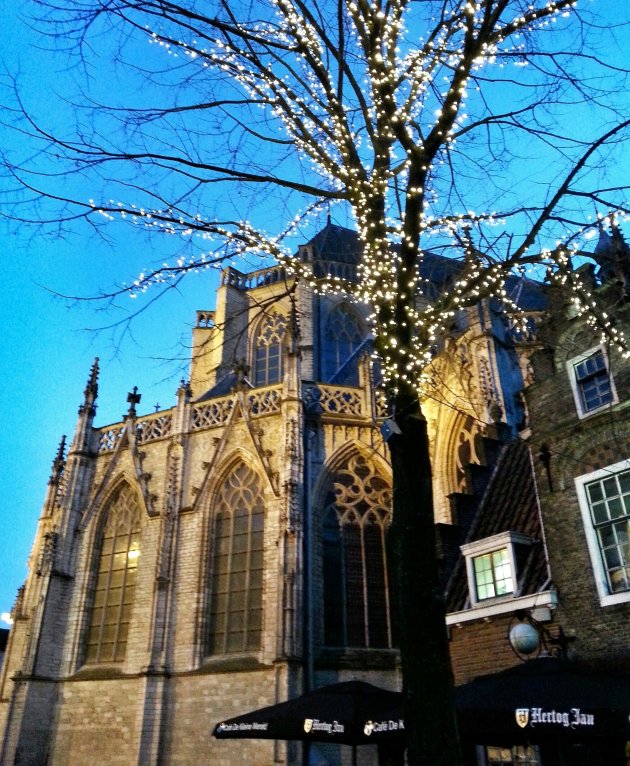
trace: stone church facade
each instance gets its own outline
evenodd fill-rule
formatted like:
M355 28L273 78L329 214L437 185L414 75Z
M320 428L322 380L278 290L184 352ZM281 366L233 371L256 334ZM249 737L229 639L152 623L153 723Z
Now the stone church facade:
M214 311L197 311L189 379L181 382L173 408L139 417L140 395L133 389L124 421L104 427L94 423L99 381L98 360L90 372L72 443L59 446L31 556L29 577L19 593L0 683L1 763L40 766L197 764L261 766L302 763L298 745L251 740L219 743L210 736L215 722L298 694L308 688L353 678L398 690L401 680L387 584L386 534L391 518L391 475L381 425L388 412L374 364L366 309L338 295L320 295L276 267L245 275L231 268L223 272ZM473 510L477 468L491 466L500 439L528 429L528 410L522 393L531 376L535 336L511 326L499 304L487 301L458 315L431 368L423 406L430 428L436 504L446 585L463 541L453 532ZM316 277L325 272L356 279L357 235L330 223L297 253ZM538 292L525 280L514 280L512 296L536 321L544 307ZM444 259L436 259L427 278L446 282L450 277ZM331 752L329 763L341 763L342 754Z

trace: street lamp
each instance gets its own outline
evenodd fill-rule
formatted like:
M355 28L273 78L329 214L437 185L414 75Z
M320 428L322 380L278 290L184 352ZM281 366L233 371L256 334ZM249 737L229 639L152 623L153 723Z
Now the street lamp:
M532 615L519 609L514 615L508 629L508 639L515 654L523 661L543 656L553 656L564 660L568 659L568 650L570 643L576 638L565 635L562 626L558 626L553 634L549 627L535 619Z

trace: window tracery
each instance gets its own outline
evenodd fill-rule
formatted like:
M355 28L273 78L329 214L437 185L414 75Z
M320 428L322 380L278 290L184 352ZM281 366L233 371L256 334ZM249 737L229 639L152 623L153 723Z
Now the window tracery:
M468 415L458 420L459 429L457 433L457 440L454 446L454 453L448 464L454 465L454 484L452 492L468 492L467 468L472 464L482 464L483 462L480 450L480 444L481 436L478 425L472 416Z
M286 329L286 317L273 310L259 325L255 336L253 353L254 383L255 387L271 385L282 380L284 372L283 346Z
M125 660L129 628L136 587L137 570L140 553L141 510L137 495L126 482L115 492L108 505L100 545L96 582L86 647L86 663L119 662Z
M213 520L211 543L212 547L208 647L208 654L220 654L258 651L261 645L262 629L263 566L264 542L264 504L260 477L244 463L239 463L227 477L217 492Z
M324 632L326 646L380 648L393 646L391 615L389 600L386 549L386 534L391 522L391 489L388 483L362 455L355 454L332 475L324 507L322 536L323 546L324 612Z
M326 322L324 334L323 363L323 380L329 382L334 380L336 383L354 386L358 385L358 369L357 360L351 358L365 338L357 314L345 303L333 308Z

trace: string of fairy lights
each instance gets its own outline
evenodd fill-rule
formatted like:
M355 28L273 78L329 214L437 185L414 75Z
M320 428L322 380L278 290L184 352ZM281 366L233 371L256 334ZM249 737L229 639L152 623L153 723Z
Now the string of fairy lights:
M295 149L311 181L282 181L288 190L300 192L313 201L278 235L269 234L247 221L219 221L181 214L170 208L151 210L111 200L106 206L92 202L93 209L111 221L118 217L177 236L196 236L209 243L222 243L225 254L234 260L254 255L277 262L317 292L343 292L372 307L371 320L385 380L390 388L418 385L437 341L459 309L496 295L517 321L528 321L506 291L506 281L521 267L542 271L547 279L570 290L576 312L627 357L630 353L626 338L605 313L572 263L580 253L580 237L600 224L596 219L572 232L552 247L533 252L537 236L524 237L520 246L497 253L477 251L471 241L488 227L508 226L498 211L439 212L440 188L457 145L476 125L468 110L469 95L480 91L481 76L492 67L525 66L529 42L534 35L550 30L560 17L571 19L577 0L541 2L456 1L442 4L442 12L420 36L413 31L410 0L364 2L344 0L344 17L334 35L308 3L298 0L269 0L270 19L245 22L232 16L220 23L207 18L208 29L201 42L173 34L186 31L185 20L172 16L173 32L147 28L150 41L170 55L183 55L200 67L228 78L276 124ZM325 206L336 201L349 206L355 220L362 253L358 282L314 273L312 265L297 258L286 243ZM461 268L454 270L446 291L428 302L421 267L432 242L449 240L461 255ZM140 275L128 290L135 295L187 268L209 268L225 261L214 253ZM531 228L538 234L555 211L543 206ZM234 172L233 177L247 183L248 175ZM228 171L219 167L217 177Z

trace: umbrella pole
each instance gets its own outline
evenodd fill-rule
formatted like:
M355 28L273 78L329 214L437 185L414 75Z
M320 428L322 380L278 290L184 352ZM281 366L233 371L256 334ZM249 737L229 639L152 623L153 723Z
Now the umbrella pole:
M352 745L352 766L357 766L357 747L356 745Z

